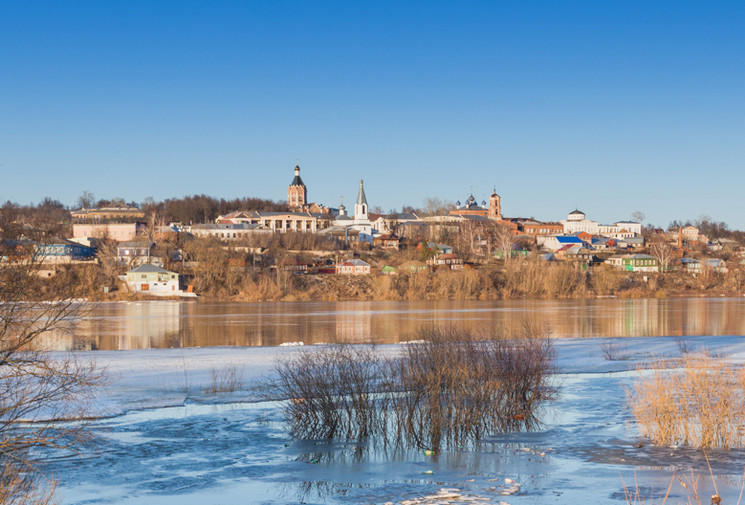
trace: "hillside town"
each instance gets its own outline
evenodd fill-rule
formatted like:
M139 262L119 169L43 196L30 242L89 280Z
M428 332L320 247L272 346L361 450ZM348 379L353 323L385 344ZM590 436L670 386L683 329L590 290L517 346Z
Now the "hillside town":
M659 277L674 273L680 280L672 291L704 290L723 286L722 279L730 273L727 290L741 292L741 271L745 265L745 246L736 239L720 234L710 237L694 224L671 226L666 230L645 227L638 221L622 219L609 224L600 223L580 209L571 210L564 219L549 221L505 215L501 197L494 187L481 202L472 194L436 212L409 211L385 214L371 210L363 179L359 181L356 199L349 210L341 201L336 208L309 200L309 190L296 164L287 191L287 202L267 211L262 208L236 208L205 223L183 222L136 204L93 205L69 211L69 218L50 224L58 232L38 237L39 226L3 210L0 263L8 267L33 259L39 266L39 277L49 279L81 269L95 269L95 273L76 277L93 279L86 288L86 296L229 297L240 295L251 300L287 299L288 291L308 290L308 281L287 281L287 276L388 277L445 271L480 271L492 279L523 265L547 269L557 264L583 278L583 289L542 292L542 296L620 295L626 285L646 294L665 295ZM621 272L623 276L615 275L615 288L600 290L590 285L598 272ZM369 287L339 295L340 299L373 296ZM226 292L223 288L227 276L245 287ZM496 280L491 287L493 297L509 296ZM256 293L246 293L245 281L249 276ZM260 283L272 283L273 288L261 295ZM479 296L477 291L465 296Z

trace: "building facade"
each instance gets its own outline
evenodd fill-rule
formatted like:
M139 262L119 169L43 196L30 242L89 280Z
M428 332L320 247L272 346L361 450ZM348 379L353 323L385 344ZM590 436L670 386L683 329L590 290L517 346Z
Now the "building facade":
M93 238L104 239L108 238L118 242L125 241L132 241L145 233L147 228L144 222L133 222L131 223L105 223L93 224L73 223L73 239L80 239Z
M69 263L75 261L81 261L92 260L95 255L95 250L91 247L86 246L75 242L61 239L42 244L35 245L35 254L39 261L44 264L50 264Z
M330 223L330 215L323 213L297 212L236 211L219 217L215 220L217 225L237 225L241 224L252 225L256 225L253 229L254 231L265 230L277 232L316 232L324 229L328 227Z
M338 263L336 266L336 273L342 275L366 275L371 273L371 265L364 261L359 259L351 259Z

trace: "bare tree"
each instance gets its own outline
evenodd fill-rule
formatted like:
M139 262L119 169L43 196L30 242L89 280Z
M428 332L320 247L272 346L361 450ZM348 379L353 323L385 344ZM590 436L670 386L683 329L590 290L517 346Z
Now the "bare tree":
M497 224L496 241L496 246L498 250L502 251L505 261L509 261L511 259L512 249L515 242L515 238L510 228L501 224Z
M653 240L650 247L650 254L657 259L659 266L659 271L664 273L668 271L670 267L670 264L674 256L674 249L667 241L663 235L655 238Z
M92 365L80 363L70 356L53 355L43 350L42 340L48 333L67 329L81 313L81 305L74 301L72 290L50 294L44 290L38 272L43 265L39 256L32 248L22 251L16 249L13 258L0 268L0 456L0 502L12 505L49 503L54 487L45 486L40 480L37 463L38 449L69 447L79 439L82 427L61 426L53 422L63 419L78 419L85 416L87 399L101 377Z
M430 197L425 199L424 204L424 212L428 215L432 216L437 215L443 215L448 214L449 211L455 207L452 203L443 200L439 198L434 198Z
M639 223L642 223L646 217L644 213L640 211L635 211L633 212L632 212L631 216L633 220Z
M84 190L78 198L76 203L78 208L90 208L94 207L95 203L95 197L93 193L89 191Z

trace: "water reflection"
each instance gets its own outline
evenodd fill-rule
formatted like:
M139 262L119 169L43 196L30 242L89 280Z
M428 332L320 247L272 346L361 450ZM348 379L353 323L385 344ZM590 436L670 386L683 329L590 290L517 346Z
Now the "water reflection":
M510 335L519 333L526 319L549 326L556 337L616 336L745 335L745 299L691 299L631 300L610 299L594 300L468 302L208 303L169 301L106 303L94 306L77 324L72 332L58 332L47 336L44 343L49 348L58 350L91 349L113 350L204 346L273 346L290 342L303 342L307 344L338 342L361 342L392 343L416 339L420 330L435 326L460 328L479 333Z

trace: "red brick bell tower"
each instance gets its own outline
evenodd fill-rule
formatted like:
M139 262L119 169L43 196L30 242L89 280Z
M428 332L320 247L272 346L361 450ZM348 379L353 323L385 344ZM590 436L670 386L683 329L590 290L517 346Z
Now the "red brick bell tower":
M501 203L501 197L497 193L495 188L490 197L489 204L488 214L488 218L494 220L502 220Z
M291 209L302 208L307 205L307 189L300 176L300 168L297 164L294 169L294 177L288 188L288 204Z

